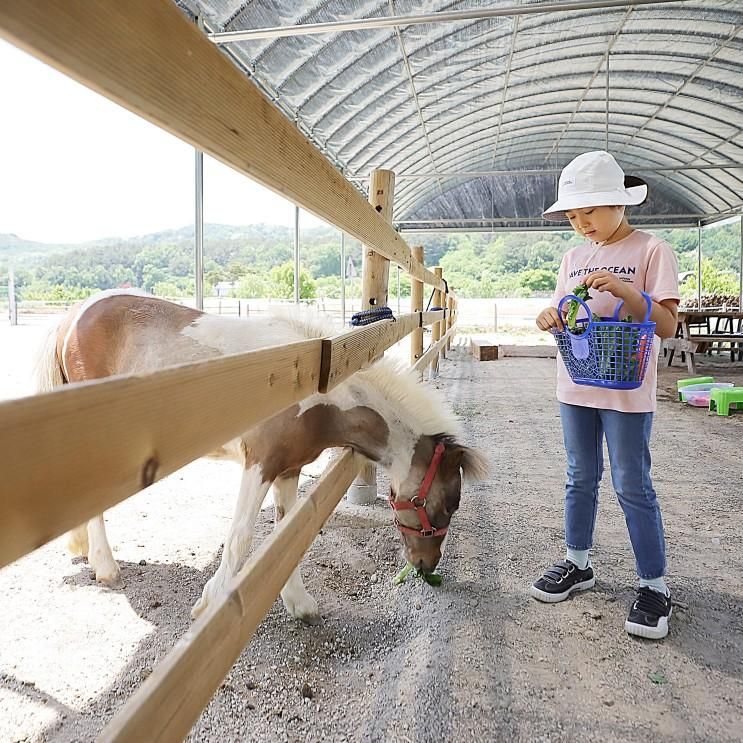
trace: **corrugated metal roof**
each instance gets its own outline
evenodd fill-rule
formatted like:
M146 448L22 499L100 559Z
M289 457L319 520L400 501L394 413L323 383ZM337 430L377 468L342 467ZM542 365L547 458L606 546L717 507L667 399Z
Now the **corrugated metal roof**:
M743 188L743 3L739 0L686 1L506 16L232 42L222 47L348 177L363 179L373 167L391 169L397 174L393 220L403 229L422 227L487 229L551 227L539 215L554 198L558 171L579 152L608 148L628 173L636 173L649 182L650 199L632 213L635 223L694 224L741 211ZM304 2L285 0L175 0L182 7L201 15L210 33L318 23L513 7L513 3L379 0ZM530 11L549 2L522 2Z

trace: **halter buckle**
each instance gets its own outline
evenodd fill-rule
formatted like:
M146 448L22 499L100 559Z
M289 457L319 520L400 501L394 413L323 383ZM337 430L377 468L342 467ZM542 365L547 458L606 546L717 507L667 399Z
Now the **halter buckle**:
M432 528L432 529L425 530L427 529L421 529L419 533L421 537L427 538L429 537L433 537L435 534L436 529Z

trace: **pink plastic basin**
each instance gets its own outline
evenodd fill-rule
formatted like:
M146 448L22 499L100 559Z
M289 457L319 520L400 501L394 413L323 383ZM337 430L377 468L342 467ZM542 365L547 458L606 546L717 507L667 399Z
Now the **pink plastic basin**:
M711 390L715 388L726 388L733 387L734 383L702 383L704 384L689 385L680 390L683 401L690 405L698 407L708 407L710 398Z

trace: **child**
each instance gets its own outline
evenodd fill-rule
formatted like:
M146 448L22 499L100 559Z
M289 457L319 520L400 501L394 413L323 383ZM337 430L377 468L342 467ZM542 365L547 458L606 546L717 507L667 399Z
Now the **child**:
M572 592L593 588L595 580L588 550L592 547L599 486L603 471L603 440L606 436L613 484L623 511L635 557L639 588L624 627L629 634L659 640L667 635L671 606L670 593L665 583L665 541L661 514L651 480L649 443L653 414L656 408L656 371L660 339L675 336L679 297L676 259L669 244L648 233L630 227L624 207L644 202L648 187L638 178L626 177L612 155L604 151L583 153L568 164L560 175L557 201L542 215L549 220L567 219L576 232L588 241L567 252L561 263L552 304L538 315L536 323L541 330L563 329L563 319L556 310L559 300L583 282L590 291L589 308L600 316L611 316L619 300L624 300L623 312L644 320L647 306L639 290L645 291L653 301L650 319L656 323L656 336L643 385L636 390L616 390L573 384L562 361L558 361L557 389L567 462L565 517L566 557L546 570L532 585L531 594L538 600L551 603L565 600Z

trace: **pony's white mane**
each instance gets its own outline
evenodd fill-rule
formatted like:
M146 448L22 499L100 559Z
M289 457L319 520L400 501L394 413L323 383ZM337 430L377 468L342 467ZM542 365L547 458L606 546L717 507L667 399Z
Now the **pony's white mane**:
M408 413L407 422L415 421L421 433L426 435L447 434L460 439L462 434L460 423L450 412L448 404L439 390L420 381L417 373L401 361L393 358L383 358L368 368L357 373L354 378L363 380L376 388L395 406Z
M270 314L284 323L306 339L320 338L327 338L339 333L341 329L329 316L320 314L317 310L301 308L293 306L287 306L271 307Z
M407 413L405 417L409 422L414 422L422 434L429 435L442 433L461 438L461 427L459 421L450 413L448 404L438 390L420 382L418 375L401 361L391 358L383 358L368 368L360 371L352 378L373 386L398 409ZM310 311L300 312L293 308L280 308L271 312L306 338L328 338L342 331L329 317Z

